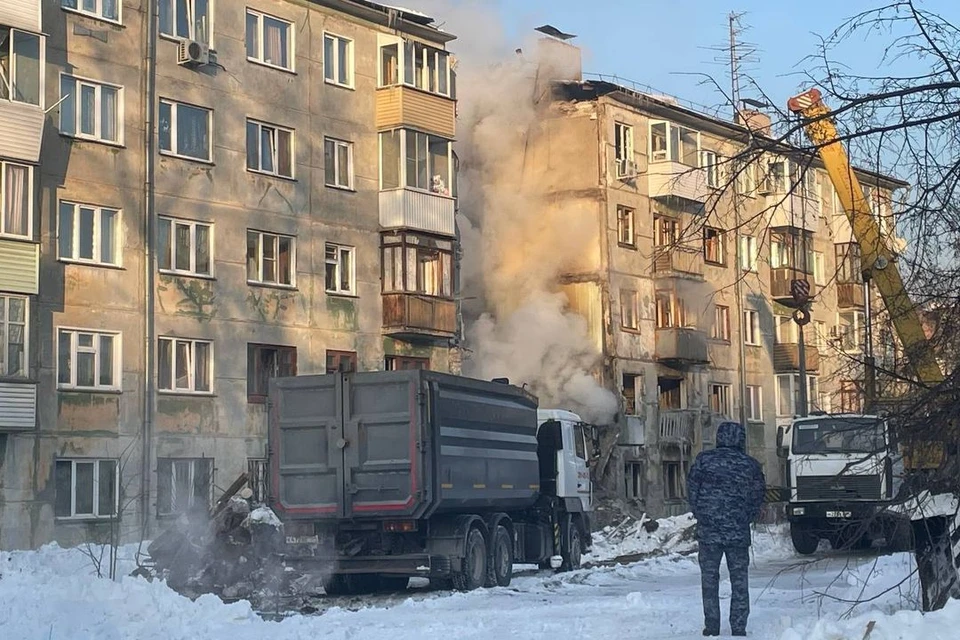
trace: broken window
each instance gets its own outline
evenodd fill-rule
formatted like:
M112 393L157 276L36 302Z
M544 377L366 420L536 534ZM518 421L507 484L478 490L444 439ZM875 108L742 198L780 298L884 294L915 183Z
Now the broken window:
M344 351L326 350L326 373L329 374L340 372L353 372L357 371L357 365L358 361L356 352Z
M680 234L680 221L674 218L662 217L654 217L654 244L658 247L667 247L677 244Z
M637 291L623 289L620 293L621 307L621 327L635 331L639 329L639 296Z
M658 377L658 395L659 409L664 410L679 409L683 408L683 380L679 378L674 378Z
M664 498L667 500L680 500L684 498L686 493L685 488L686 468L687 464L676 461L664 461L663 467Z
M638 393L638 384L642 384L642 376L638 374L628 373L624 373L622 376L621 392L623 400L625 414L631 416L641 414Z
M726 248L725 237L724 232L720 229L709 227L704 228L704 245L703 243L704 261L719 265L725 264Z
M642 462L627 462L624 469L625 487L625 497L628 499L635 499L642 500L645 496L645 481L644 467Z
M413 234L383 235L382 256L382 289L384 293L398 293L402 292L415 293L449 299L453 297L453 244L449 241L439 240Z
M635 173L634 160L633 129L631 126L617 122L615 125L615 148L616 174L618 178L626 177Z
M209 508L210 499L213 482L213 458L159 458L158 463L157 510L158 516L181 514L196 510L205 510Z
M719 414L725 417L732 417L732 386L728 384L721 384L715 383L710 385L709 407L714 413Z
M617 212L618 243L622 246L634 248L636 246L635 229L635 213L634 209L620 205L617 205Z
M686 306L682 298L673 290L661 290L656 292L657 328L674 328L695 327L695 318L693 313L687 313Z
M247 357L247 386L248 402L255 403L262 403L266 401L269 389L269 381L274 378L295 376L297 371L297 352L295 347L257 344L248 344Z

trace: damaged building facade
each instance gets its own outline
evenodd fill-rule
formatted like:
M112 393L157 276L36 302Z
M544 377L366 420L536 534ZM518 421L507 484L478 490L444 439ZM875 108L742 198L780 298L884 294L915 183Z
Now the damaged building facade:
M7 0L0 2L0 523L0 548L148 537L166 517L206 504L242 472L250 472L255 490L264 476L267 387L271 377L352 369L374 370L418 367L458 372L455 254L455 74L445 45L454 37L436 28L428 17L362 0L139 1Z
M749 452L763 463L768 485L781 485L783 469L776 455L776 430L800 411L800 351L791 281L806 280L812 297L812 321L803 328L808 411L855 412L862 410L864 394L865 295L856 244L829 179L818 161L785 144L773 145L768 115L741 110L735 122L622 81L582 78L577 47L550 37L540 42L554 77L552 96L528 142L533 171L525 181L553 207L596 217L596 235L586 240L578 268L562 275L557 284L573 309L588 320L590 336L603 359L595 375L622 399L616 427L607 431L605 454L596 470L607 492L616 493L655 516L685 512L685 477L696 453L713 445L715 427L722 419L746 420ZM893 230L892 197L907 184L874 172L857 172L883 229ZM732 163L754 136L769 150L746 165ZM895 349L892 331L874 331L873 344L884 353Z

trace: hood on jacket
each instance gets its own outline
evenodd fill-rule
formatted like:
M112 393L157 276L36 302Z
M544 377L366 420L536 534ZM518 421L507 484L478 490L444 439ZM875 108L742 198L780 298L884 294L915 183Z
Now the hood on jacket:
M745 441L746 437L745 430L742 425L736 422L723 422L718 427L716 437L716 447L734 448L744 452L745 449Z

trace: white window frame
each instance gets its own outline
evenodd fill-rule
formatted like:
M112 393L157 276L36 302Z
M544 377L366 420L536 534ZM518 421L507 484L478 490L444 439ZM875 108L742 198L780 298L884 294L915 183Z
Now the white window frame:
M272 145L272 159L275 170L270 171L259 168L252 168L247 163L247 170L256 173L294 180L296 179L296 164L295 131L290 128L247 117L246 127L253 125L257 127L258 132L257 139L257 163L261 165L262 151L262 133L265 129L271 131ZM280 161L279 140L281 131L289 134L289 158L290 174L288 175L280 172ZM249 160L249 149L247 149L247 157Z
M248 243L250 234L255 234L257 238L257 279L250 279L247 273L247 283L250 284L295 289L297 280L296 275L297 237L292 235L261 231L254 229L248 229L246 238ZM280 271L279 266L279 243L281 238L290 239L290 283L279 282ZM273 282L264 279L264 244L269 239L275 246L275 255L277 281Z
M793 319L793 317L788 315L774 315L775 329L775 344L790 344L794 345L799 344L799 327ZM783 326L788 327L788 335L784 335Z
M357 264L356 259L356 247L330 242L326 242L324 246L324 274L325 290L327 294L346 296L356 296L356 268ZM342 257L344 250L351 255L349 280L350 284L349 290L342 288L340 284L342 280L340 276L343 268L342 261ZM332 289L326 287L326 269L328 265L336 265L337 273L336 284L336 288ZM336 248L337 256L334 261L326 257L327 250L332 247Z
M694 168L703 168L702 139L701 131L665 120L651 120L648 127L649 146L648 150L651 163L664 162L671 162ZM682 160L683 156L682 149L675 149L673 131L674 129L679 130L681 137L684 131L696 134L696 145L694 154L696 165L690 165ZM653 147L653 127L664 125L666 140L666 149L654 152ZM682 139L678 138L681 142L682 147Z
M756 162L751 162L743 166L739 167L739 171L736 173L734 186L737 194L743 197L756 197L758 193L757 176L757 166Z
M836 324L836 335L839 349L845 353L862 353L865 346L865 327L866 319L864 311L854 310L837 311ZM843 326L849 327L854 336L854 343L852 348L848 348L845 344L845 332L841 330ZM852 322L847 325L841 325L841 316L852 316Z
M633 126L622 122L614 122L614 143L616 174L616 178L623 178L629 176L629 164L635 161L635 150L634 143ZM617 153L618 148L623 150L622 154Z
M69 79L73 81L74 92L69 96L73 101L74 114L73 133L65 132L63 125L64 109L60 107L59 131L61 135L80 140L93 141L109 145L124 146L125 113L124 106L124 87L110 83L62 72L58 75L61 105L67 98L63 91L63 81ZM112 140L103 137L103 125L102 92L104 87L116 90L116 120L115 125L118 139ZM82 119L81 103L80 97L82 87L94 88L95 100L94 134L83 133L80 126Z
M189 33L185 36L174 33L165 33L161 29L162 20L158 20L158 31L161 37L177 41L192 40L207 44L210 49L214 49L214 18L216 11L216 0L208 0L208 8L206 17L205 38L200 38L196 32L196 7L195 0L183 0L187 3L189 16L188 25ZM176 4L179 0L168 0L170 4L172 13L171 24L176 25ZM159 0L158 12L162 12L164 8L162 4L165 0Z
M0 98L2 100L21 103L44 109L45 105L46 54L46 36L41 34L20 29L5 25L9 30L9 42L10 78L5 78L0 74L0 82L6 86L8 98ZM16 68L19 57L14 54L15 33L20 33L39 38L40 49L39 68L39 104L35 105L30 102L14 99L13 80L17 74Z
M116 208L93 205L66 200L60 200L57 209L57 253L59 261L73 263L115 267L122 267L122 243L120 235L122 210ZM92 259L79 257L80 239L79 226L81 209L89 209L93 211ZM106 262L101 259L102 251L102 223L104 210L114 213L113 251L114 262ZM72 255L66 256L61 253L61 237L64 232L61 224L62 209L65 205L72 207L72 227L71 250Z
M776 415L779 417L792 417L798 414L796 403L798 393L800 377L798 373L775 374L776 408ZM819 390L819 376L807 374L807 406L808 412L815 409L817 405L822 403L822 399ZM782 401L781 380L785 378L789 379L790 406L791 412L786 414L781 411L781 399Z
M257 18L257 56L251 56L247 51L247 61L278 70L296 73L296 32L294 23L280 17L247 7L245 14L245 31L247 26L246 17L251 16ZM264 54L265 32L265 19L269 19L285 25L287 29L287 58L290 63L289 67L266 61ZM246 32L244 46L246 51Z
M32 240L34 235L34 221L35 193L34 189L35 181L35 175L34 166L18 162L0 160L0 237L6 237ZM28 193L27 204L27 234L23 235L9 231L5 228L6 220L6 181L7 167L12 166L27 168Z
M166 274L197 277L211 279L215 278L215 259L214 224L210 222L197 221L167 216L158 216L158 225L168 221L170 225L169 241L170 245L170 266L166 268L160 267L159 246L157 248L157 258L158 272ZM175 234L175 228L178 224L190 227L190 269L184 270L177 268L177 248ZM203 226L208 228L208 236L209 244L208 251L210 267L210 273L201 273L196 271L197 241L197 226Z
M706 149L700 149L700 166L704 169L706 184L709 188L719 189L721 185L720 166L720 156L717 152Z
M746 385L747 400L746 404L748 421L759 422L763 422L763 387L759 385Z
M120 461L112 458L57 458L54 463L56 469L56 463L71 462L71 480L70 484L71 498L70 516L54 516L59 521L75 520L116 519L120 517ZM80 514L76 513L77 497L77 464L89 464L93 463L93 477L92 492L93 514ZM100 466L101 462L109 462L114 464L114 502L112 514L100 514L100 501L99 497L100 479Z
M215 463L213 458L190 458L168 457L158 457L157 465L158 485L158 494L160 490L159 487L160 465L169 462L171 466L169 477L172 484L164 489L171 491L171 505L174 501L173 490L177 483L176 474L177 463L189 463L188 480L187 484L191 487L195 487L197 461L210 460L210 476L207 483L207 494L204 498L204 505L209 507L211 498L210 494L214 486ZM160 499L157 500L157 516L162 517L178 515L189 511L196 506L196 496L192 490L189 495L188 504L184 505L182 509L173 511L165 512L160 511L159 507Z
M167 98L160 98L158 104L157 129L157 147L161 155L169 156L191 161L212 164L213 138L213 109L199 105L174 100ZM181 153L178 147L177 124L180 106L192 108L205 111L207 115L207 132L208 144L206 157L202 158ZM160 133L159 128L160 124L159 109L164 104L168 104L171 108L170 133L170 150L163 149L160 145Z
M354 48L355 44L353 39L331 32L323 32L323 70L325 83L344 88L350 89L354 89L355 85L355 52ZM347 68L347 72L349 77L346 82L337 76L339 71L340 63L339 57L340 53L339 41L345 41L347 44L347 54L349 58ZM328 66L328 61L326 58L326 47L328 39L333 41L334 60ZM330 79L327 75L328 68L333 71L334 78ZM379 55L377 62L379 67Z
M758 255L757 240L755 236L743 235L740 238L740 270L746 272L757 272Z
M636 211L634 208L623 205L616 205L617 219L617 229L618 245L636 249L637 243L635 223ZM627 214L622 219L621 213ZM629 237L626 241L624 238L625 235Z
M819 320L814 320L813 323L815 335L815 346L819 349L826 349L827 345L828 330L827 329L827 323Z
M744 336L742 336L745 345L752 346L762 346L762 338L760 330L759 314L757 310L751 309L744 309L743 314Z
M29 377L30 337L31 320L30 311L30 298L26 296L4 292L0 292L0 309L3 313L0 323L0 363L4 363L0 370L0 379L7 378L24 378ZM22 360L22 371L14 373L8 373L5 369L10 366L6 359L9 355L9 340L11 333L10 324L18 325L23 324L23 333L24 339ZM23 322L11 322L10 303L11 298L23 301L24 307L24 317Z
M339 151L342 147L347 149L348 165L347 170L348 180L348 184L332 183L328 182L326 176L327 166L324 167L324 178L325 186L345 190L354 190L354 147L353 142L327 136L324 139L324 152L326 156L326 148L328 144L332 143L334 148L333 158L334 162L334 174L335 180L339 180L340 170L340 155Z
M377 88L384 88L396 86L406 86L435 95L452 98L454 91L453 84L455 75L451 67L453 60L449 52L444 49L418 42L380 33L378 37L377 62ZM397 82L387 83L383 73L383 48L397 46ZM411 63L411 78L407 80L406 69L406 61L408 57L422 59L421 71L418 77L415 61ZM428 59L434 56L434 67L436 74L435 78L430 78L431 70ZM430 88L432 79L435 89ZM442 85L446 87L445 91L441 89Z
M113 24L122 25L123 6L123 0L114 0L117 10L117 17L115 18L105 16L103 10L104 0L95 0L96 8L92 11L83 8L84 0L71 0L77 6L73 7L66 5L70 0L61 0L61 8L65 11L90 17Z
M640 330L640 298L639 294L636 290L628 289L621 289L620 293L621 315L621 328L636 332ZM627 321L632 320L632 324Z
M92 391L96 392L105 391L122 391L122 332L75 327L58 326L55 333L56 338L57 388L63 390ZM100 339L103 335L113 338L113 361L110 365L113 383L109 385L101 385L100 380L100 374L103 368L100 349ZM77 368L78 353L94 353L94 384L90 386L77 384ZM66 382L60 382L60 357L60 338L63 333L70 334L70 380ZM78 343L80 334L93 336L93 347L80 347Z
M212 340L196 339L166 335L162 335L157 338L157 387L160 394L168 394L214 395L215 361L214 344ZM197 390L196 369L196 344L206 344L209 348L208 358L209 362L208 382L209 390ZM187 387L176 387L177 357L177 343L189 343L187 376L189 381ZM163 342L171 342L170 374L169 387L161 386L166 383L161 378L159 369L160 365L159 353Z
M823 252L817 251L812 251L813 264L812 265L814 283L820 286L824 286L826 284L825 273L825 265Z
M711 338L719 341L729 342L731 337L730 312L730 307L725 305L715 305L713 323L711 329Z
M720 383L712 382L709 389L710 395L710 400L712 400L716 392L719 391L718 398L719 396L720 414L728 418L732 418L733 410L733 388L731 384L725 383Z

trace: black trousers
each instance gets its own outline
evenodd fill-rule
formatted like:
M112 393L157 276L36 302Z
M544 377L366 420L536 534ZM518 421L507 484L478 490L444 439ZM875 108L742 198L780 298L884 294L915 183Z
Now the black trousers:
M745 632L749 611L749 584L748 579L749 557L749 547L736 547L721 545L708 545L700 544L698 558L701 571L702 594L705 628L713 632L719 632L721 615L719 598L720 568L721 559L725 556L731 582L730 625L733 632Z

